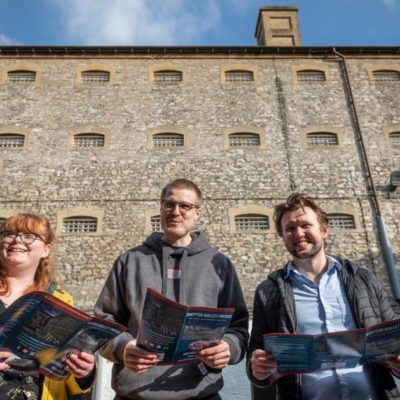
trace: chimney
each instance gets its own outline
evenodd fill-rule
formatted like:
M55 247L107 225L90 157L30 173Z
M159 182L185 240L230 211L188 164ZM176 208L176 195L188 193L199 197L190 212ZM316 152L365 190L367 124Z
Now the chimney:
M258 46L301 46L301 40L297 15L298 8L294 6L264 6L260 8L257 22L255 36L256 37Z

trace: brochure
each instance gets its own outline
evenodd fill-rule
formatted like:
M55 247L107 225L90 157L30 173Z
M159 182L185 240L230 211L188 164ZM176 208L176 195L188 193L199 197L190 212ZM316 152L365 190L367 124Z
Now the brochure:
M197 353L203 349L218 344L229 326L234 310L233 308L213 308L188 306L172 301L150 287L147 291L140 322L137 342L138 346L158 354L161 360L160 364L169 364L194 361L197 357Z
M71 353L83 351L93 353L110 340L128 328L121 325L104 319L91 316L63 302L50 294L43 292L32 292L21 297L8 308L0 314L0 350L12 352L13 356L4 361L16 368L29 369L38 369L43 375L60 380L66 379L70 373L67 369L65 360Z
M400 354L400 318L378 324L367 328L313 335L299 334L263 334L264 349L273 355L278 365L277 373L271 377L276 379L284 374L297 373L305 373L323 369L338 368L352 368L365 363L379 361L395 355Z

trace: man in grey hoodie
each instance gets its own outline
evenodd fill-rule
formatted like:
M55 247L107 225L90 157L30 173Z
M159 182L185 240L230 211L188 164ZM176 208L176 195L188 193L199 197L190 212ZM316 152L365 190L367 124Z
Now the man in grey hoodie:
M124 324L128 327L128 331L120 335L102 349L101 354L114 363L113 367L112 386L118 400L163 400L200 399L217 400L221 398L218 393L223 385L221 370L229 364L238 363L243 357L247 348L248 334L248 314L239 281L234 268L229 259L210 245L204 233L191 231L193 226L200 216L202 200L201 190L192 182L185 179L178 179L171 182L161 191L161 223L164 233L154 233L147 238L143 244L124 253L117 259L95 306L95 315ZM215 346L200 351L195 363L160 366L158 355L135 346L140 314L146 293L149 286L175 301L193 306L236 308L229 327L220 343Z

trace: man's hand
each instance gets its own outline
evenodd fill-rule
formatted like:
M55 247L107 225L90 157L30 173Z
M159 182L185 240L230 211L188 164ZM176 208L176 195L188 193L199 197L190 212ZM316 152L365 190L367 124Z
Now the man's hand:
M212 368L219 369L225 368L228 364L230 360L230 349L228 343L222 340L221 340L218 345L214 346L201 350L198 354L199 359L210 367Z
M148 370L155 365L160 361L158 355L155 353L147 351L136 346L136 340L132 340L128 342L124 350L123 357L124 364L126 368L134 372L140 373L144 372Z
M95 366L95 357L93 354L85 352L78 352L80 353L71 352L66 358L66 363L71 373L77 378L81 378L85 377L90 374L93 370Z
M252 373L255 378L259 380L265 380L271 373L271 372L277 368L277 365L270 353L264 352L266 351L259 349L253 350L252 356L250 361Z
M383 362L384 366L385 364L397 378L400 378L400 355L396 355L398 356L393 356L387 359Z

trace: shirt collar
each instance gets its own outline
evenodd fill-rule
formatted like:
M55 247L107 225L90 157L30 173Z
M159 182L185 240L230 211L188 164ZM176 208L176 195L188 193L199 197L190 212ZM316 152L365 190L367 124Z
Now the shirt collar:
M326 257L328 262L328 268L326 272L329 274L330 273L335 269L338 271L341 270L342 266L339 262L339 261L332 257L327 255ZM284 279L287 279L291 273L298 274L300 274L296 268L292 260L288 262L285 275L284 274Z

